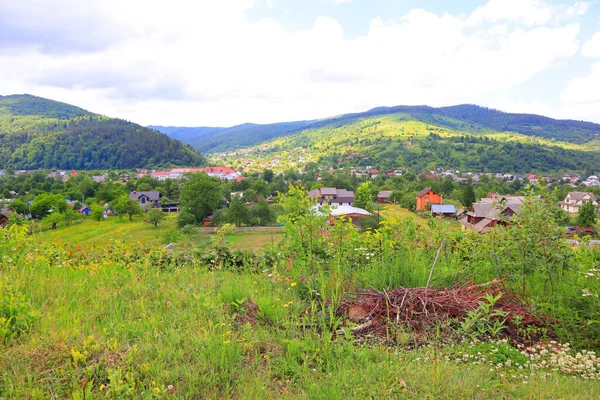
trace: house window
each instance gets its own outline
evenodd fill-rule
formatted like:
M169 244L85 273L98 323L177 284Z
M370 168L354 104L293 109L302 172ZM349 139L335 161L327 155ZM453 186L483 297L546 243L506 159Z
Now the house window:
M146 201L145 197L142 197L141 199L141 203L144 204L146 203Z

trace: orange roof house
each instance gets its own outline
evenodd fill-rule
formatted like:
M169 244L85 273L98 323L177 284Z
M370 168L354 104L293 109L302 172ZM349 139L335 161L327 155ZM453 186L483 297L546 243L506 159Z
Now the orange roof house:
M440 194L435 193L430 187L426 187L416 195L416 209L421 210L426 209L427 205L442 204L443 198Z

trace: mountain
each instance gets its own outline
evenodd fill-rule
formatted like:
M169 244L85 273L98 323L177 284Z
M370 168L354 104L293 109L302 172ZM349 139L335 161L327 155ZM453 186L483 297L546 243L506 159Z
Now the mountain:
M81 108L64 103L29 95L0 96L0 168L29 169L50 168L71 169L127 169L139 167L158 167L174 165L197 166L205 164L205 158L189 146L158 132L124 120L116 119L92 113Z
M572 171L596 171L600 163L600 151L594 131L587 125L571 128L577 135L578 141L585 137L586 142L582 144L555 140L568 135L553 125L545 126L539 125L538 131L548 135L555 133L550 139L522 134L511 131L499 131L474 122L467 122L444 115L434 114L436 119L423 117L429 115L421 112L419 121L415 116L415 111L403 112L396 109L375 109L368 114L364 113L343 116L315 123L308 129L278 137L258 144L221 155L213 155L214 162L279 170L316 167L352 168L367 167L385 171L397 169L409 169L416 172L431 170L439 167L474 172L511 172L516 173ZM596 124L588 124L593 128L598 128Z
M246 123L229 128L184 128L153 126L150 127L182 141L203 152L215 153L253 146L279 137L291 135L307 130L330 126L340 126L354 123L360 120L380 116L402 114L406 119L451 129L466 134L480 135L492 132L506 132L576 144L597 144L600 140L600 125L595 123L570 120L558 120L538 115L508 113L479 106L467 104L447 107L411 106L379 107L365 112L348 114L325 119L293 122L287 122L263 125Z
M299 121L295 122L286 122L270 124L256 124L248 123L226 128L214 128L208 127L186 128L155 126L148 127L168 135L190 145L199 151L205 153L209 152L212 153L228 151L246 147L278 137L305 129L314 125L316 121Z

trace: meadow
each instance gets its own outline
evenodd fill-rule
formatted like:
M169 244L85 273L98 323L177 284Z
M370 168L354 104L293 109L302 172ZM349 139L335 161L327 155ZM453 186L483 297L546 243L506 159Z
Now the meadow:
M0 398L76 398L291 398L306 399L374 398L596 398L600 390L600 363L595 352L600 346L593 313L597 313L599 285L594 273L600 254L591 248L571 249L547 238L555 232L543 224L541 234L529 231L528 236L504 229L487 238L440 230L435 219L421 226L415 219L389 215L380 231L360 233L343 220L332 226L325 219L303 213L306 197L292 189L285 203L283 240L273 246L259 234L247 244L251 248L267 245L254 252L232 249L254 234L193 234L170 251L163 247L170 235L178 235L170 218L156 229L139 221L120 221L116 218L27 235L27 228L14 225L2 232L0 252ZM382 336L352 334L358 323L337 312L339 303L360 290L373 288L384 291L399 287L424 287L441 288L471 281L480 283L504 276L508 290L521 283L535 313L545 312L562 326L548 326L549 331L523 332L537 338L538 348L512 342L507 336L486 331L477 336L458 321L444 321L414 331L408 326L394 325ZM541 256L548 249L573 261L549 289L546 266L557 261ZM531 260L522 271L514 267L524 264L518 254ZM537 247L525 249L528 239L535 236ZM521 232L532 227L525 221L519 227ZM492 314L481 314L478 321L486 321ZM582 287L592 295L581 297Z

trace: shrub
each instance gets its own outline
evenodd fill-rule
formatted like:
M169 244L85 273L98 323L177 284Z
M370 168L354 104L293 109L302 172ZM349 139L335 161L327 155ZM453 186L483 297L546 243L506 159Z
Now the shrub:
M37 318L35 313L31 306L26 300L24 296L13 293L1 280L0 282L0 290L2 293L0 296L0 342L6 343L28 332Z

